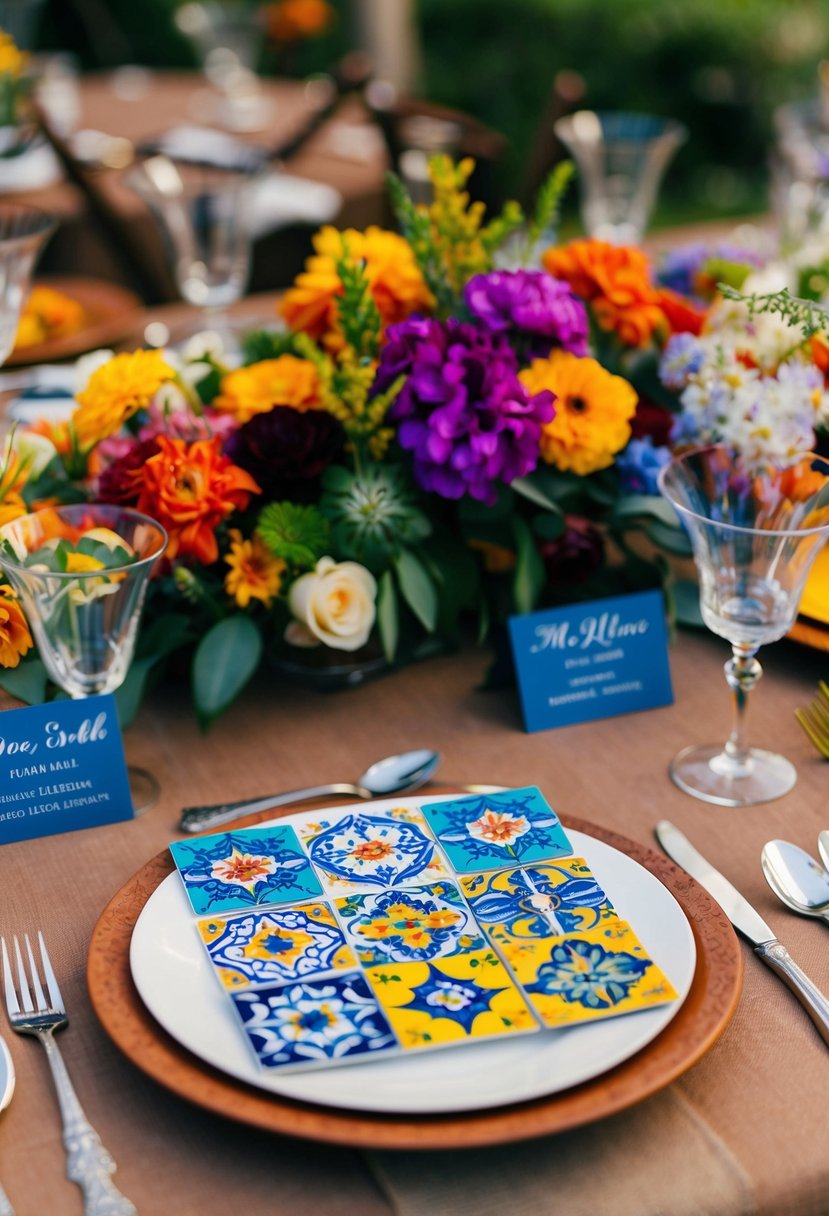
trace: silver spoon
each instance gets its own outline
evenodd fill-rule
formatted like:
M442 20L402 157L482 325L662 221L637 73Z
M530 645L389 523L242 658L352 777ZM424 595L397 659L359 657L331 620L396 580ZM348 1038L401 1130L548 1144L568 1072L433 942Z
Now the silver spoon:
M440 754L427 748L385 758L371 765L356 783L335 783L300 789L246 801L184 808L180 821L181 830L192 833L224 824L244 815L312 798L334 795L349 795L363 799L387 796L417 789L430 779L440 762Z
M773 840L764 845L761 855L761 863L764 875L771 889L788 908L802 915L820 918L829 923L829 873L803 849L787 841Z
M819 833L818 840L818 848L820 856L824 866L829 871L829 830L824 830Z

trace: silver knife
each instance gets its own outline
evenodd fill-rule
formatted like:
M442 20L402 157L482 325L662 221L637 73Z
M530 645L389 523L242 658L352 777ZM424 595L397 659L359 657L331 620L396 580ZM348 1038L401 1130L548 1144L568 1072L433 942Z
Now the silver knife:
M678 828L668 821L660 821L655 827L655 834L665 852L692 877L704 887L720 906L735 928L750 942L759 958L788 986L807 1011L824 1041L829 1045L829 1000L797 965L768 925L737 889L702 856Z

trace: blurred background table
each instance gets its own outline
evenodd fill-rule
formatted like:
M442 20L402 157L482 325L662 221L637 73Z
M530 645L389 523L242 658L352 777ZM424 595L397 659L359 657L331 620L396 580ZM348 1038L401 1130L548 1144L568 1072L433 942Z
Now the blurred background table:
M71 1022L60 1043L88 1113L119 1165L117 1181L145 1215L220 1216L229 1207L284 1216L548 1216L561 1211L583 1216L819 1216L829 1193L829 1164L825 1152L825 1094L829 1078L829 1053L793 996L744 948L744 990L736 1015L724 1034L699 1063L666 1090L609 1120L539 1141L443 1153L369 1153L299 1142L247 1129L170 1095L126 1060L103 1033L89 1005L84 973L92 929L109 900L141 866L175 837L182 804L354 777L377 757L424 745L443 752L439 781L540 785L558 811L595 822L653 846L652 825L664 816L674 821L755 905L818 984L829 989L825 925L793 916L775 900L762 878L758 855L765 840L782 836L812 850L825 818L827 769L797 726L792 711L812 695L816 678L826 672L826 658L786 642L767 649L766 675L752 708L754 737L773 741L798 767L795 791L778 802L740 812L697 804L671 785L665 768L680 745L728 732L728 706L721 687L726 645L708 634L682 633L670 650L676 703L663 709L528 736L522 729L516 692L480 690L488 656L471 650L415 665L347 692L325 694L285 684L266 672L207 736L200 734L188 708L186 687L171 685L149 698L125 739L131 762L148 766L161 781L162 801L140 820L0 848L5 933L44 928L68 1005ZM18 1072L17 1094L0 1128L0 1175L19 1213L80 1214L79 1193L65 1178L58 1115L42 1055L32 1043L13 1037L10 1046Z

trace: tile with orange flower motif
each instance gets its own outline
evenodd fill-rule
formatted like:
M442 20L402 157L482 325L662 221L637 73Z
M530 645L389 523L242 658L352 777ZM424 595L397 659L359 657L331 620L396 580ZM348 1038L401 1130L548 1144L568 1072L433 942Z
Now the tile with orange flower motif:
M238 989L256 984L285 982L323 973L356 967L356 960L329 906L321 901L296 907L276 908L263 911L251 911L199 920L198 928L221 983L228 989Z
M373 965L391 962L423 961L481 949L486 943L457 887L448 881L424 886L409 887L404 890L386 890L378 893L349 895L334 901L349 941L363 965Z
M523 864L550 860L574 853L571 844L558 818L537 787L526 787L495 794L477 795L420 806L427 822L458 873L494 870Z
M169 847L194 911L199 914L232 911L252 907L295 902L322 894L322 888L301 848L297 835L290 826L245 829L203 837L193 841L175 841Z
M678 997L670 981L649 957L629 925L618 920L584 932L540 941L526 941L510 951L509 965L528 997L533 1008L545 1026L553 1028L612 1017L669 1003Z
M374 813L360 811L309 816L297 822L297 830L306 850L326 889L332 895L395 889L434 880L449 878L451 874L423 817L412 808L394 808Z
M504 1035L538 1031L539 1026L527 1002L494 952L485 949L430 961L392 963L367 969L366 974L374 994L404 1050L423 1049Z

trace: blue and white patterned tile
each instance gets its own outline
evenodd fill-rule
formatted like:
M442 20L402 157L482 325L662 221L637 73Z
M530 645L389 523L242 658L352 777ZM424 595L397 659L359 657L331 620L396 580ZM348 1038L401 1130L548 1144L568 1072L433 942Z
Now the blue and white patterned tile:
M223 912L299 901L322 894L322 888L300 845L296 832L289 825L265 828L252 828L217 834L191 841L175 841L169 847L194 911L199 914Z
M357 962L329 905L316 901L302 906L248 912L199 920L198 929L220 981L227 988L233 990L265 983L282 983L335 970L353 969Z
M318 1066L377 1056L384 1052L397 1050L397 1042L386 1018L363 976L356 972L328 978L230 993L245 1033L260 1064L267 1068L304 1065Z
M334 813L299 824L298 828L303 844L327 891L332 895L403 887L451 876L424 818L416 812L393 809L376 813L351 811L339 816Z
M572 846L558 818L537 787L528 787L495 794L477 795L421 806L426 820L457 873L494 870L551 860L573 853Z

